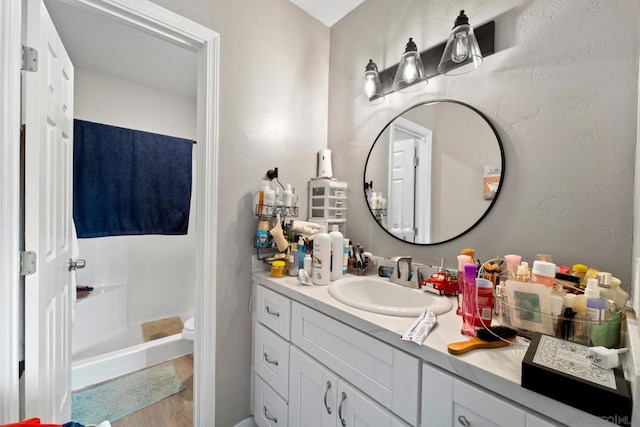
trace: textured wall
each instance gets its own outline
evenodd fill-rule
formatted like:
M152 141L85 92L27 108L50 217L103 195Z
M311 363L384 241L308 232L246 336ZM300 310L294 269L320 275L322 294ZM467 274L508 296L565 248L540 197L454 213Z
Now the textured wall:
M216 426L231 426L249 416L251 340L251 318L248 310L250 291L251 257L254 253L252 239L257 223L251 208L253 194L268 168L279 167L280 181L294 184L304 207L307 180L315 174L316 152L326 146L328 89L329 29L286 0L202 0L196 1L152 0L158 4L218 32L221 36L220 73L220 99L218 232L216 344Z
M331 28L331 44L328 148L332 149L334 175L349 182L349 203L348 236L378 254L387 256L407 254L424 263L446 256L450 266L462 248L474 247L481 260L508 253L520 253L525 260L532 260L536 253L552 253L558 263L570 265L579 261L614 273L628 288L631 274L634 163L638 90L638 3L621 0L600 1L556 0L504 1L368 0ZM395 114L421 101L442 98L457 99L478 108L493 121L503 142L506 156L506 180L495 206L482 223L464 237L438 246L414 246L397 241L379 230L367 210L363 194L362 179L366 155L377 134ZM496 20L496 53L486 58L477 72L455 77L439 76L431 79L427 88L419 93L393 94L382 104L371 107L354 104L356 86L369 58L373 58L381 70L398 62L408 37L413 37L421 51L445 40L460 9L465 9L473 25Z

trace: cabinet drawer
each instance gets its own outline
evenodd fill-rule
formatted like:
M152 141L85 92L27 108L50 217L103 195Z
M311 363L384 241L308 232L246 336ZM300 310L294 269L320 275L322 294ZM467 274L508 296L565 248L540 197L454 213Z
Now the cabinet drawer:
M254 356L254 371L281 396L288 401L289 379L289 343L261 324L256 323L254 329L255 333Z
M258 321L268 327L286 340L290 340L291 300L262 286L258 286L257 291L256 313Z
M261 427L288 427L288 410L286 402L257 375L254 375L255 382L254 403L254 419L256 424Z
M454 423L458 421L461 416L466 417L472 426L492 426L515 427L525 427L525 412L518 407L500 398L481 389L458 380L453 380L454 410Z
M307 307L295 302L292 305L292 326L291 341L297 346L384 406L413 425L417 425L418 417L419 374L419 360L380 341Z

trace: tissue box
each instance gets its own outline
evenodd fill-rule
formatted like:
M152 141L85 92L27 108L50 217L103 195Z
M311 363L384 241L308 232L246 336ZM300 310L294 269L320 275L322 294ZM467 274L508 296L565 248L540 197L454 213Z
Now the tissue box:
M601 418L618 425L631 426L632 405L629 384L624 378L621 368L605 370L594 365L587 357L589 347L537 333L533 338L522 362L521 386Z

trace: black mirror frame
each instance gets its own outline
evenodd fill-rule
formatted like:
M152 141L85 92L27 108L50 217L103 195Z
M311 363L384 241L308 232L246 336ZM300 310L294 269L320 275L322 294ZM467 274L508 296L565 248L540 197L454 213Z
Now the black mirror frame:
M372 217L378 226L393 238L402 242L418 246L433 246L449 242L453 240L457 239L473 230L487 215L491 211L497 200L502 188L505 176L505 159L504 148L500 137L495 127L488 117L476 108L470 105L460 101L449 99L434 99L436 100L425 101L414 105L402 111L386 124L376 137L370 149L365 162L363 181L363 195L367 206ZM410 242L399 238L380 225L370 208L367 200L366 189L368 184L366 181L366 175L367 165L375 144L388 127L398 118L409 111L415 108L423 105L439 103L446 102L458 104L470 109L479 115L488 124L495 136L499 147L501 159L501 179L497 190L490 204L480 218L468 228L462 232L448 239L432 243L422 243Z

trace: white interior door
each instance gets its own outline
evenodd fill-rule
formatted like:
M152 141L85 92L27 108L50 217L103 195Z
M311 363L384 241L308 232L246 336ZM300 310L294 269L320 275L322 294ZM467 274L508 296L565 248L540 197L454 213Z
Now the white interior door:
M390 233L406 241L414 242L414 200L415 172L414 168L415 148L415 141L413 138L391 141L390 148L390 175L388 209L388 225Z
M61 423L69 421L71 417L70 320L71 304L70 274L68 267L71 251L73 107L73 67L47 12L41 0L25 0L26 32L23 44L38 49L38 71L23 73L24 91L25 157L25 249L37 253L37 272L26 277L25 287L25 417L38 417L48 423Z

